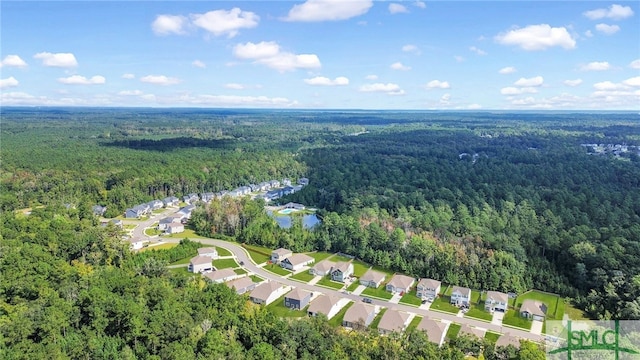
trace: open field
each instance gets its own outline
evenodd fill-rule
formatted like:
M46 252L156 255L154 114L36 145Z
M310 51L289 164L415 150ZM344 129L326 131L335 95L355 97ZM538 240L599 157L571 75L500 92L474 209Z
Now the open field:
M272 250L264 247L261 247L256 245L252 245L242 244L242 247L247 250L251 258L256 264L260 264L269 261Z
M235 268L239 267L239 266L236 261L232 258L227 258L229 259L219 259L213 260L213 265L216 269Z

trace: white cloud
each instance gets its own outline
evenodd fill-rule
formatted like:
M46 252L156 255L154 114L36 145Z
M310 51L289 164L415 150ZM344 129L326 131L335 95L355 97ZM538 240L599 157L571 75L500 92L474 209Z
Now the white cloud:
M237 83L228 83L224 85L225 88L235 90L241 90L245 89L245 86L241 84Z
M403 95L405 90L402 90L398 84L390 83L375 83L373 84L368 84L362 85L359 89L360 92L382 92L386 93L390 95Z
M310 69L322 67L320 61L317 55L313 54L296 54L280 51L280 47L277 43L272 41L268 42L264 41L256 44L251 42L244 44L238 44L234 47L233 52L236 57L243 59L253 59L255 63L260 63L282 72L298 69Z
M349 84L349 79L345 77L337 77L332 80L326 77L317 76L309 79L303 79L306 84L318 86L344 86Z
M254 12L244 11L236 7L228 11L226 10L218 10L212 11L202 14L192 14L191 18L194 25L208 31L216 36L226 35L231 38L237 35L239 30L242 29L253 28L257 26L260 18Z
M134 79L135 77L135 75L131 73L126 73L121 76L121 77L125 79Z
M416 53L420 51L419 50L417 46L412 44L409 44L402 46L402 51L405 52L412 52Z
M517 70L515 67L509 66L510 67L505 67L499 70L499 74L511 74L517 72Z
M592 62L582 66L580 69L583 71L602 71L610 69L610 65L609 63L605 61L606 62Z
M178 15L168 15L165 14L161 15L157 15L155 20L153 21L151 25L153 32L157 35L182 34L185 34L186 32L184 28L188 25L188 20L186 17Z
M496 35L494 39L499 43L505 45L515 45L520 47L525 50L529 51L544 50L551 47L559 46L565 49L571 49L575 48L576 42L565 27L552 27L547 24L541 24L537 25L531 25L524 28L519 28Z
M7 55L0 63L0 67L17 67L21 68L29 66L26 62L17 55Z
M482 109L481 108L483 107L480 104L474 103L475 104L471 104L467 106L467 109L472 110Z
M451 95L447 93L447 94L442 95L442 97L440 99L440 104L445 105L450 105Z
M585 36L591 38L589 37L593 37L593 32L592 34L591 30L586 30L584 34Z
M537 77L527 78L521 78L514 83L515 86L522 87L537 87L542 85L544 81L543 77L541 76L535 76Z
M482 55L487 55L487 52L474 46L470 46L472 47L469 47L469 50L479 55L484 56Z
M616 4L612 4L608 9L604 8L601 8L584 12L583 15L592 20L595 20L605 18L609 18L615 20L619 20L633 16L634 13L630 6L624 6Z
M500 90L501 95L518 95L528 93L537 93L537 89L534 87L505 87Z
M0 88L4 88L15 87L19 85L19 81L12 76L13 77L11 77L4 79L0 79Z
M583 80L581 79L577 79L573 80L566 80L562 82L567 86L574 87L579 85L582 84Z
M593 85L593 87L597 90L603 91L614 90L621 90L626 88L627 87L621 84L616 84L610 81L603 81L605 82L600 82Z
M447 81L433 80L431 81L430 81L426 84L426 88L431 89L448 89L451 87L449 83Z
M74 75L64 78L58 78L58 82L69 85L91 85L102 84L106 83L105 77L98 75L88 78L78 75Z
M165 76L166 75L148 75L141 78L140 77L140 81L147 83L159 85L172 85L177 84L181 81L179 79Z
M392 14L403 13L407 13L409 12L407 8L403 5L395 3L390 3L388 7L388 11Z
M417 8L422 8L422 9L426 8L426 4L422 1L418 1L420 0L414 2L414 6L419 7Z
M374 81L378 79L378 76L373 74L370 74L365 77L366 80L369 80Z
M64 67L62 68L70 67L74 67L78 65L77 61L73 53L56 53L42 52L35 55L34 54L34 58L42 60L42 65L50 67Z
M199 60L194 60L192 63L193 66L200 68L206 68L206 64L203 62Z
M640 69L640 59L635 59L637 60L632 61L629 65L630 68L635 69Z
M623 81L623 84L630 86L636 87L640 87L640 76L638 76L636 77L630 78L626 80Z
M139 90L125 90L118 92L118 95L123 96L138 96L143 95L143 92Z
M373 0L353 0L349 1L337 0L307 0L306 3L294 5L290 10L287 17L283 20L288 21L313 22L328 21L335 21L344 20L362 15L366 13L373 5Z
M617 25L610 25L602 23L601 24L597 24L595 27L596 30L601 32L607 35L611 35L619 31L620 27Z
M514 105L531 105L535 103L535 98L531 97L526 97L528 98L520 99L515 99L510 102Z
M455 57L454 55L454 59L457 60L455 61L459 63L464 62L465 58L461 56L457 55Z
M390 65L390 67L391 69L396 70L407 71L412 69L410 68L412 67L403 65L401 62L397 62Z

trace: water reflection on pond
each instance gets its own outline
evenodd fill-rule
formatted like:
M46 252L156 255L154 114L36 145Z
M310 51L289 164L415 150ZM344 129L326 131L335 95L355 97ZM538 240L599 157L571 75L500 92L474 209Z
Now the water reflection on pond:
M278 216L274 216L272 211L267 211L268 215L273 217L281 228L290 228L292 225L292 218L290 215L286 215L278 214ZM320 223L320 219L314 214L306 214L302 216L302 223L304 228L309 229Z

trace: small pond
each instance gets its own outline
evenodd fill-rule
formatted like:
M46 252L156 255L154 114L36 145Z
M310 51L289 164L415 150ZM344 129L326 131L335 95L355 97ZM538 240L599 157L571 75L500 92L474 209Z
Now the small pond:
M267 211L268 215L273 217L281 228L290 228L292 225L292 217L288 215L284 215L282 214L284 210L281 210L277 216L274 216L273 211ZM306 214L302 216L302 222L304 228L309 229L320 223L320 219L314 214Z

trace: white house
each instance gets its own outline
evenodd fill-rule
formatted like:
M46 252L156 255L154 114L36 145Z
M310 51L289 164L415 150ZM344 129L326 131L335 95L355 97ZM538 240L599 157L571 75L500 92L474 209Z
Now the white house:
M213 270L212 261L211 257L201 256L196 256L190 260L188 267L188 271L194 273L201 273L211 271Z
M139 238L132 238L127 241L130 243L130 249L133 250L138 250L143 248L145 243L149 241Z
M435 299L438 295L440 291L441 287L441 282L436 280L424 278L419 281L419 282L416 288L416 296L424 300L429 299Z
M331 273L331 277L333 281L344 282L352 275L354 271L354 265L350 262L337 262Z
M226 268L208 272L204 275L205 277L214 283L221 283L232 280L240 278L245 276L244 274L242 275L236 274L231 268Z
M166 232L169 234L175 234L184 232L184 225L181 223L170 223L172 224L168 224L166 228Z
M282 284L275 282L271 281L269 282L265 282L257 286L250 294L250 300L257 304L262 304L267 305L271 303L283 295L286 289Z
M331 273L336 264L336 263L326 259L319 262L309 269L309 273L316 276L325 276Z
M202 248L198 248L198 255L201 256L209 257L213 259L215 259L218 257L218 253L216 248L214 247L204 247Z
M451 298L450 303L459 306L464 305L469 306L471 299L471 289L462 287L454 286L452 289Z
M295 271L302 269L303 267L312 263L316 260L315 259L305 254L294 254L285 259L280 262L280 266L287 269Z
M504 293L495 291L488 291L485 302L485 310L491 312L495 311L506 312L508 307L508 295Z

